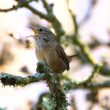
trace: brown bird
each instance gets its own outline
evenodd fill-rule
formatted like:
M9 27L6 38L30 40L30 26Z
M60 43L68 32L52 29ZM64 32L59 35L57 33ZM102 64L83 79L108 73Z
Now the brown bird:
M34 28L36 27L28 27L31 28L33 30L35 35L33 35L33 36L35 43L35 50L36 56L39 62L42 62L50 67L54 73L61 73L65 71L65 70L69 70L70 66L69 68L69 60L73 58L72 57L78 56L77 55L73 55L68 57L64 51L64 50L60 45L57 40L55 35L48 29L44 27Z

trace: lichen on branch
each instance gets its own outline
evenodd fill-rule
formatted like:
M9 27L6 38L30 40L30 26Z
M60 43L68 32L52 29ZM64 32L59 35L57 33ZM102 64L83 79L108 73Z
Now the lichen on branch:
M49 88L52 95L53 100L54 102L52 110L67 110L66 108L68 104L66 98L65 94L62 89L59 83L58 76L54 73L51 71L51 69L42 63L38 63L37 68L37 73L35 75L31 75L26 77L17 76L5 73L1 73L0 75L0 79L2 83L5 87L6 85L10 86L8 85L17 86L24 86L28 84L40 81L45 80Z

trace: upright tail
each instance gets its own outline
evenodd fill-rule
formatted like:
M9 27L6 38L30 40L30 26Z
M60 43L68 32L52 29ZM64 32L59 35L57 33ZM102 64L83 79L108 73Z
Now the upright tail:
M67 57L69 61L70 63L74 57L78 57L80 55L78 54L74 54L76 55L67 56Z

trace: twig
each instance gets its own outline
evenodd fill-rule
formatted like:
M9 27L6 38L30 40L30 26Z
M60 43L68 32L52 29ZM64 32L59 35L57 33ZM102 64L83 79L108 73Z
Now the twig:
M95 74L96 74L101 71L99 70L102 68L102 64L96 64L95 66L94 64L94 68L93 71L87 80L86 80L82 83L87 83L85 84L91 83L93 78L94 78Z
M50 7L49 9L50 5L47 5L49 4L45 1L47 0L42 0L44 7L48 13L49 11L50 13Z
M89 47L82 41L80 37L78 32L79 26L77 24L76 18L71 9L69 9L69 0L67 0L67 2L68 10L70 14L73 21L74 26L75 30L75 32L73 36L74 37L70 37L70 40L72 40L72 43L76 44L80 49L83 54L84 54L87 59L91 64L96 65L97 63L97 62L91 54Z
M15 10L19 7L14 5L13 6L13 7L6 9L0 9L0 12L6 12L10 11Z
M88 83L84 82L72 82L72 81L68 83L68 82L62 84L62 88L63 86L68 93L69 90L82 89L91 89L89 90L94 89L107 88L109 88L110 86L110 80L108 81L107 81L100 83L96 83L92 82Z
M11 8L5 9L0 9L0 12L7 12L11 11L16 10L19 8L21 8L33 1L37 1L35 0L27 0L29 1L21 0L14 0L18 2L17 5L13 5Z
M97 62L91 54L89 47L82 41L78 33L78 27L75 16L69 8L69 10L70 14L73 20L74 25L75 29L75 33L73 38L72 36L73 43L75 43L79 48L80 46L81 51L86 57L88 61L94 65L98 63Z
M49 21L49 17L45 14L44 14L36 9L29 5L25 5L24 7L29 9L30 11L44 19L47 19L45 20Z
M68 10L73 20L74 25L75 29L75 34L78 33L78 26L76 20L76 18L72 11L69 9Z
M100 62L97 61L93 56L89 48L84 41L83 42L79 35L78 30L79 27L78 27L75 16L70 9L68 9L73 20L73 21L75 28L75 35L74 33L73 37L69 37L71 41L72 39L73 43L77 45L80 49L80 50L85 56L89 63L93 65L94 67L94 65L99 64L100 66ZM103 65L104 66L101 66L100 70L100 74L104 75L105 76L110 76L110 69Z
M12 7L13 8L5 9L0 9L1 12L8 12L13 10L17 10L19 8L24 7L28 9L33 13L44 19L45 19L52 24L53 28L55 29L56 35L58 39L58 41L60 41L60 37L63 35L64 35L65 32L64 31L62 28L61 24L54 14L53 11L53 7L52 9L53 5L54 4L51 4L49 5L46 0L42 0L42 2L44 6L45 10L46 8L47 14L45 14L32 7L29 3L32 1L30 0L29 1L23 0L15 0L19 3L17 5ZM33 0L35 1L37 0Z
M52 23L53 28L55 29L56 35L58 39L59 42L61 37L61 36L65 34L64 30L62 28L61 24L54 14L53 11L53 6L55 5L51 4L48 4L46 0L42 0L42 2L44 6L44 8L45 8L47 12L47 17L48 15L49 19L48 21Z
M12 8L6 9L0 9L0 12L6 12L14 10L18 10L16 9L21 8L23 7L27 8L35 14L40 16L40 17L45 19L48 20L49 20L49 17L36 9L29 5L30 1L29 2L25 1L21 3L19 1L18 4L13 6Z

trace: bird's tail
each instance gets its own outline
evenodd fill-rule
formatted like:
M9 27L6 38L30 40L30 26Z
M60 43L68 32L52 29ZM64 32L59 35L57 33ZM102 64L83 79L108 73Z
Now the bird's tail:
M78 57L79 55L80 54L76 54L75 55L67 56L70 63L74 57Z

